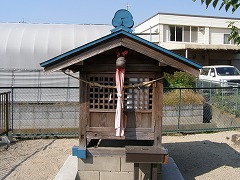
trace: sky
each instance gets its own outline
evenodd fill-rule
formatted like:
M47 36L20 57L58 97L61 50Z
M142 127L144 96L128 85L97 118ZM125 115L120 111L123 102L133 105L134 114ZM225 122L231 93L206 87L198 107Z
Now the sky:
M240 9L234 13L230 12L226 13L224 9L219 11L218 8L214 9L211 5L208 9L205 5L201 5L201 0L194 2L190 0L123 0L0 0L0 22L18 22L33 23L78 24L111 24L112 19L116 11L120 9L128 9L133 16L134 21L134 25L137 25L158 13L173 13L180 14L201 15L210 16L229 17L240 18Z

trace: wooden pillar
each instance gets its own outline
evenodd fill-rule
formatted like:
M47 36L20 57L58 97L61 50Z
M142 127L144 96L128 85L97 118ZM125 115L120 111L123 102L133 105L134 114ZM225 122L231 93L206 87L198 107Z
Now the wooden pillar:
M89 89L87 84L83 82L79 81L80 93L80 107L79 124L79 148L85 149L86 147L87 142L86 139L86 131L87 125L89 118ZM87 76L85 72L80 72L80 79L86 80L87 78Z
M154 124L154 146L158 146L161 145L162 141L162 123L163 99L163 80L162 80L155 82L153 85L153 92L152 117L152 121ZM163 76L163 72L156 74L156 78L164 77Z

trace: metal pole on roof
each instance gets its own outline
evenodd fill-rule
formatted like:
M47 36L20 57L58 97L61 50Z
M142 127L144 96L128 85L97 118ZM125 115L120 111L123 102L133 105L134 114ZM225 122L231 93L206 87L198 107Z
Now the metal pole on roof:
M150 42L152 42L152 26L150 26Z
M185 52L185 57L188 58L188 49L186 49Z

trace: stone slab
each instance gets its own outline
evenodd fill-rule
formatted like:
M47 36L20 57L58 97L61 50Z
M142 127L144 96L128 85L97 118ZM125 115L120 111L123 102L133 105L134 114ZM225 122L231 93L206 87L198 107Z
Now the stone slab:
M65 162L58 173L55 177L54 180L75 180L77 173L78 168L77 163L78 161L77 157L73 156L70 155Z

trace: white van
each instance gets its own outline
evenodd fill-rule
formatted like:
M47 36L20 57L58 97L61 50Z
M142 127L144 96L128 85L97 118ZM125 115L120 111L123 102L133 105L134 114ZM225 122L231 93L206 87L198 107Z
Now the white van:
M233 87L240 86L240 72L236 67L228 65L216 65L214 66L203 66L200 70L199 76L199 80L203 82L208 82L210 86L214 86L229 87Z

